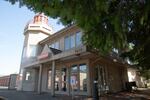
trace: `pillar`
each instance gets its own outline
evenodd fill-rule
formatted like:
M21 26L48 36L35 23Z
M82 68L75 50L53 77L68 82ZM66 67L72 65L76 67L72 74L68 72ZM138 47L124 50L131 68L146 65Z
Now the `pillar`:
M51 81L52 79L51 83L52 81L51 86L51 95L54 96L55 96L55 61L52 61L52 76L51 79L52 77Z
M38 92L40 95L41 91L41 87L42 77L42 63L39 68L39 73L38 86Z
M24 85L23 85L25 81L26 75L26 70L28 69L22 68L24 69L20 69L24 71L21 72L20 70L20 74L22 74L21 78L22 76L22 79L19 85L18 90L19 90L23 91L24 89Z

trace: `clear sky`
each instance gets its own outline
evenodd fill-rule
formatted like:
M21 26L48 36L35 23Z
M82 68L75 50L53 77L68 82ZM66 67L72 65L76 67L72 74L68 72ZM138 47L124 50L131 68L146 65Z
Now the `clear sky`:
M19 8L20 7L16 4L17 5L11 5L10 3L3 0L0 0L0 75L6 75L14 73L18 73L19 72L21 57L22 50L24 37L23 32L25 26L28 21L32 19L35 14L35 13L29 10L25 7ZM63 28L63 26L59 24L57 24L59 20L49 19L49 22L53 28L55 32Z

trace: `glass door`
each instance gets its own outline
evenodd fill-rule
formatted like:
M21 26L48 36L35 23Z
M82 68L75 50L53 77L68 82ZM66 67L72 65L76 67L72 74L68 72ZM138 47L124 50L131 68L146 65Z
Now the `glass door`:
M62 91L66 92L67 90L67 68L62 68L61 71L61 91Z
M56 69L55 78L55 91L60 91L60 70L58 69Z

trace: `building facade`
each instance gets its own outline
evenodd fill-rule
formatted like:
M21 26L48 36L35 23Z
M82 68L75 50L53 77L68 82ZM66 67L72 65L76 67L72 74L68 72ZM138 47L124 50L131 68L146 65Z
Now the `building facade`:
M9 83L10 76L8 75L6 76L1 76L0 79L0 86L7 87L8 87Z
M22 56L20 71L20 78L18 86L18 90L29 91L45 92L49 92L53 95L58 94L65 94L69 95L73 93L77 95L83 95L92 96L93 91L93 83L96 79L98 83L98 90L100 95L110 92L115 92L122 91L125 87L125 82L128 81L126 64L123 64L121 60L120 60L116 56L115 61L113 56L101 56L93 52L90 48L82 44L81 38L84 33L80 28L75 25L72 25L61 30L55 33L52 32L52 28L48 25L48 21L47 17L42 14L37 14L31 23L27 24L24 31L25 38Z
M12 74L5 76L1 76L0 79L0 86L3 87L7 87L9 89L16 89L16 83L18 74Z

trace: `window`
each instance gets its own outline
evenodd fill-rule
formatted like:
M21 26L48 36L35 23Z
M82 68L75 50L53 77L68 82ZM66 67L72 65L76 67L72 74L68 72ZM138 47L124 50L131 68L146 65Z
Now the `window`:
M76 34L70 36L70 48L76 47L75 46L75 35Z
M36 49L37 49L36 45L29 45L29 54L28 52L30 58L31 57L35 57L36 55Z
M66 50L70 49L70 37L68 36L66 37L65 38L65 50Z
M50 47L54 48L56 46L53 44L51 44Z
M77 32L76 35L76 46L78 46L82 44L82 40L81 42L82 35L81 32Z
M26 75L25 80L31 80L31 73L30 72L26 72Z
M81 38L82 36L81 32L77 32L77 33L70 36L66 36L65 39L65 50L67 50L78 46L82 44Z
M49 46L56 49L59 49L59 41L55 42L54 43Z
M87 66L84 64L83 64L79 66L79 71L80 69L79 73L80 83L80 90L83 91L87 91Z
M54 46L55 44L54 48L56 49L59 49L59 42L57 42L59 41L55 42Z

